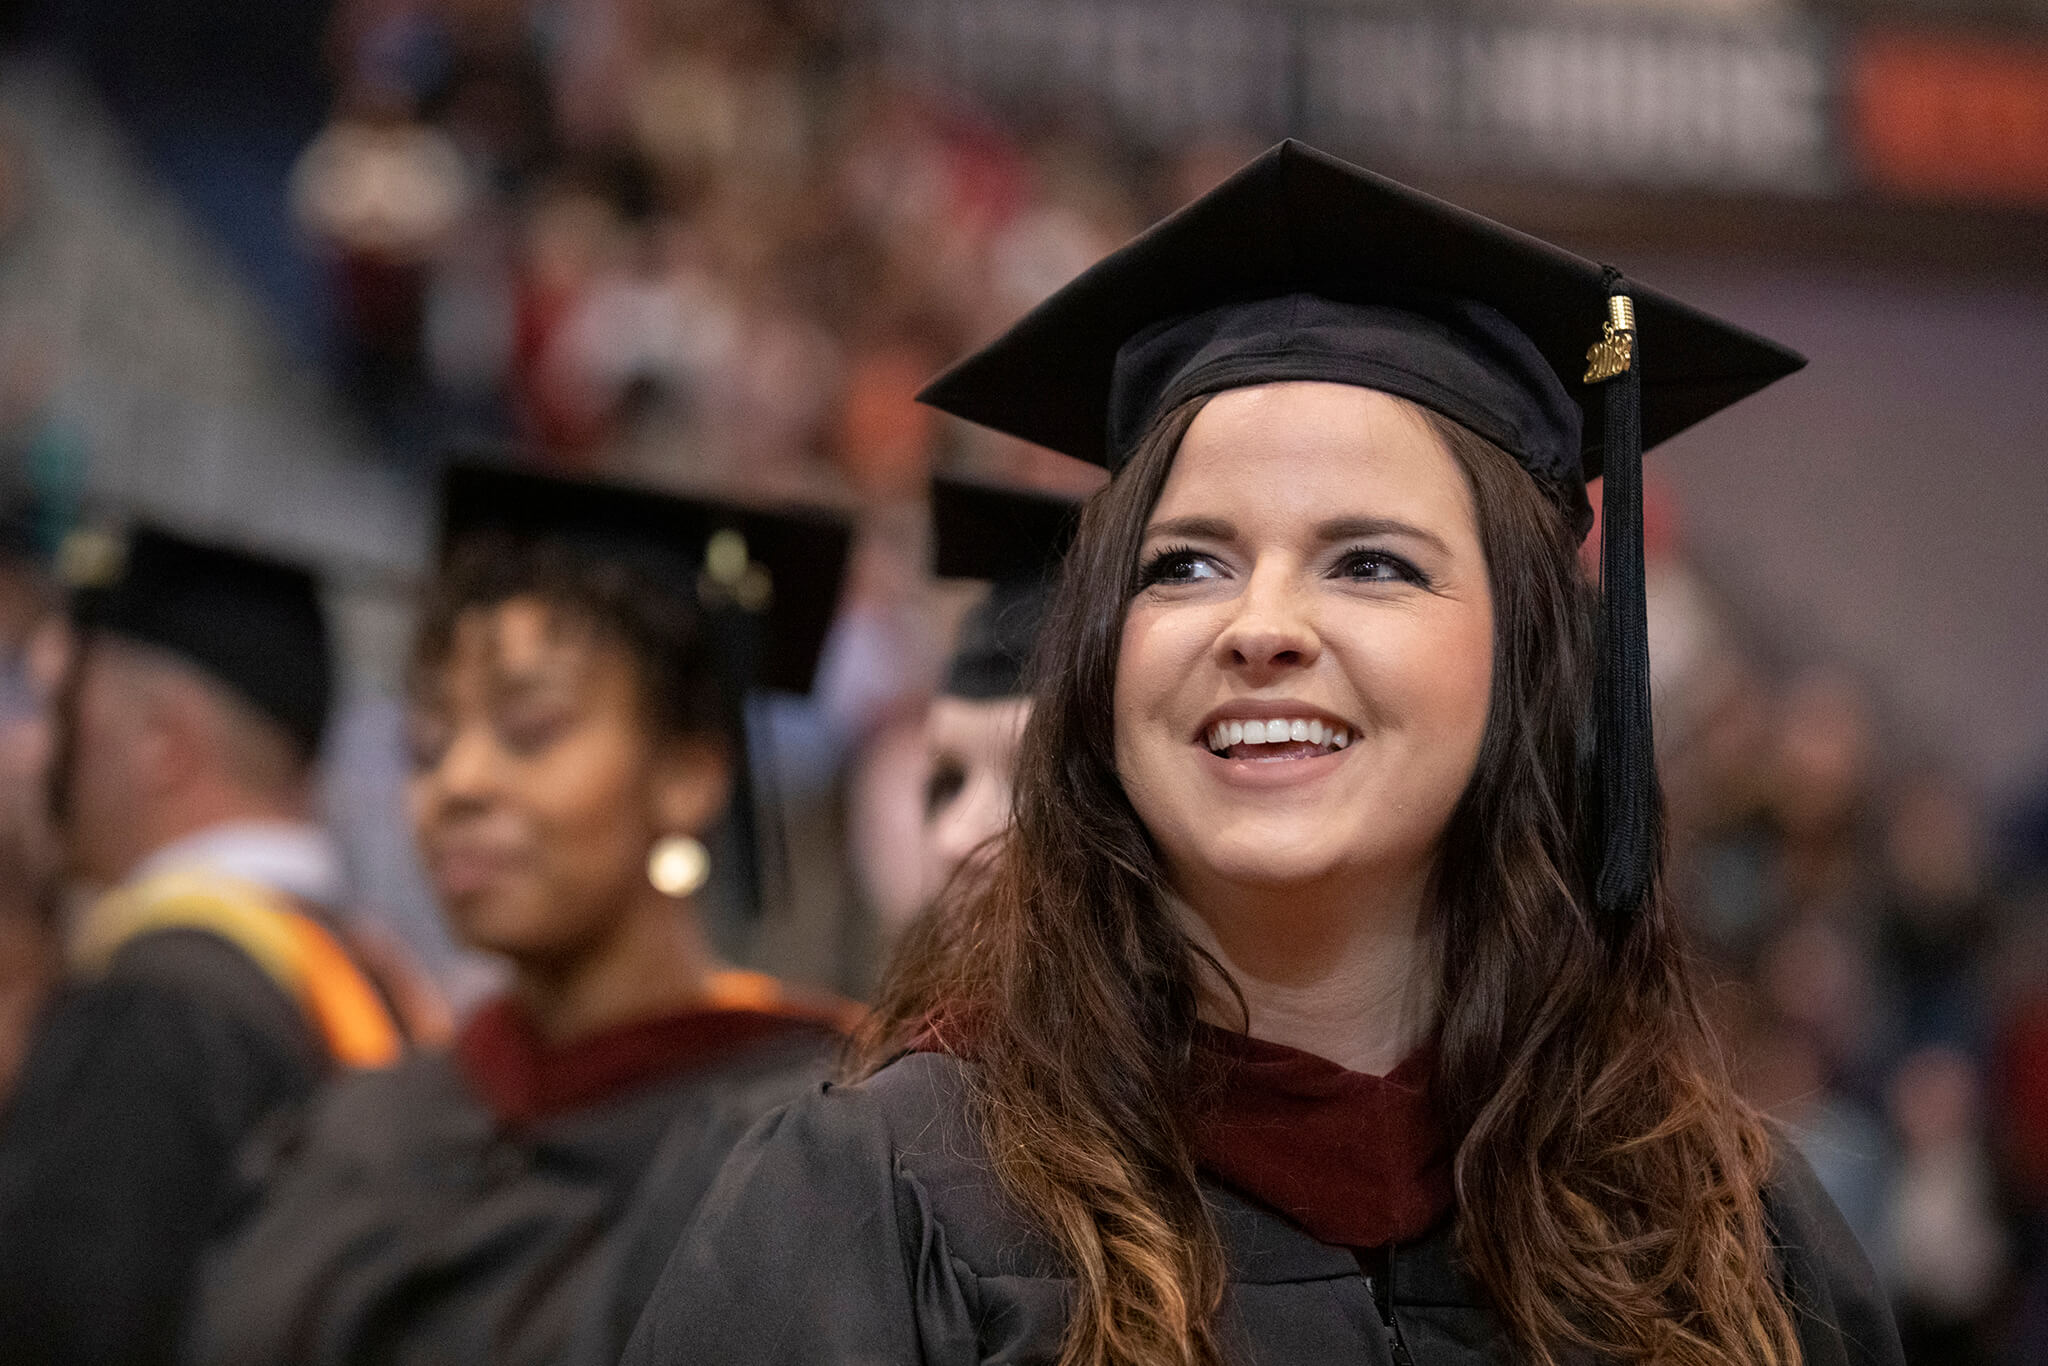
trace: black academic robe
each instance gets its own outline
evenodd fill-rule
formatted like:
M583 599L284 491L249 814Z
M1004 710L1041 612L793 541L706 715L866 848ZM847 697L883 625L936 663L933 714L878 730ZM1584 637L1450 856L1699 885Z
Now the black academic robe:
M1064 1325L1063 1282L1050 1250L999 1193L964 1116L962 1063L949 1055L916 1052L857 1085L821 1088L763 1122L739 1145L662 1278L625 1355L625 1366L770 1366L912 1366L1054 1363ZM1385 1275L1369 1279L1351 1250L1318 1243L1287 1219L1216 1184L1207 1191L1229 1258L1230 1282L1221 1314L1221 1338L1234 1364L1470 1366L1511 1360L1505 1338L1480 1295L1454 1264L1449 1223L1390 1254ZM1770 1198L1809 1366L1898 1366L1903 1361L1888 1310L1851 1235L1804 1165L1790 1158Z
M245 1156L247 1204L206 1264L190 1359L208 1366L377 1362L379 1366L614 1362L685 1223L735 1141L761 1116L818 1083L837 1054L837 1037L820 1027L764 1039L715 1062L647 1081L585 1106L511 1127L486 1105L450 1055L421 1055L390 1070L347 1078Z
M101 976L69 985L47 1006L0 1128L0 1362L58 1366L141 1366L173 1360L195 1264L238 1146L265 1115L305 1098L329 1067L325 1052L296 1003L242 951L210 932L179 929L144 934L118 951Z

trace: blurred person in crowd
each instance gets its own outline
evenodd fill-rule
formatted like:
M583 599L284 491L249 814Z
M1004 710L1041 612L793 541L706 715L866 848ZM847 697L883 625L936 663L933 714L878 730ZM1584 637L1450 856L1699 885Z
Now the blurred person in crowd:
M1786 907L1850 908L1850 914L1866 914L1877 893L1870 874L1865 824L1876 745L1874 718L1866 692L1844 674L1815 669L1795 679L1780 697L1772 771L1772 808L1778 839L1777 895Z
M1701 710L1695 730L1672 753L1672 852L1674 889L1701 944L1726 969L1752 963L1782 908L1773 885L1778 837L1770 813L1774 697L1753 661L1741 661L1731 670L1726 687Z
M56 874L58 854L44 787L52 739L48 700L62 665L63 636L53 593L29 518L0 514L0 1112L27 1053L36 1020L59 971Z
M1582 260L1290 142L1081 275L924 391L935 406L1111 469L1084 514L1041 639L1010 834L887 983L853 1080L799 1099L742 1141L670 1264L624 1360L1216 1363L1232 1357L1447 1365L1537 1358L1897 1364L1898 1340L1867 1264L1806 1166L1731 1089L1660 873L1637 484L1643 448L1799 367L1798 357ZM1602 632L1577 562L1589 460L1609 482ZM1637 320L1646 349L1671 366L1653 381L1634 364ZM1603 800L1588 801L1580 761L1592 756Z
M1829 672L1809 672L1776 691L1752 665L1738 661L1676 711L1690 721L1659 754L1673 757L1671 819L1675 890L1699 939L1725 970L1753 972L1766 996L1824 1052L1830 1077L1876 1105L1878 1074L1885 1060L1884 1017L1875 993L1881 888L1870 857L1869 796L1875 741L1867 702L1852 682Z
M1895 1165L1884 1121L1871 1108L1832 1083L1828 1050L1802 1025L1759 1010L1759 1018L1729 1039L1743 1069L1746 1094L1786 1130L1862 1245L1881 1254L1886 1245L1888 1196Z
M1873 1098L1881 1085L1886 1058L1880 1044L1881 1005L1872 937L1862 927L1844 918L1806 910L1776 922L1759 949L1754 968L1756 985L1766 1006L1818 1049L1829 1083Z
M1986 1319L2004 1288L2008 1253L2007 1236L1998 1211L1994 1176L1984 1143L1981 1082L1973 1059L1949 1046L1933 1045L1909 1054L1892 1077L1887 1101L1900 1146L1900 1163L1890 1195L1882 1264L1888 1271L1910 1360L1962 1365L1992 1359Z
M332 252L341 332L343 379L353 398L387 417L423 400L426 379L425 318L429 273L433 258L461 221L473 191L460 150L440 129L416 120L402 104L360 107L326 126L300 157L291 182L294 207L301 225Z
M710 876L712 829L745 786L741 696L747 684L804 691L834 610L848 536L825 515L772 515L636 489L459 465L445 481L443 555L417 634L411 671L412 820L426 863L457 935L510 965L512 987L469 1019L451 1049L336 1086L247 1160L244 1198L207 1270L194 1354L201 1362L611 1362L723 1152L756 1117L818 1081L837 1050L846 1006L720 962L697 904Z
M1881 938L1886 994L1897 1017L1894 1026L1898 1050L1945 1043L1981 1060L1987 1054L1992 1026L1985 957L2004 916L1990 885L1987 842L1974 800L1947 775L1922 771L1891 782L1881 831L1884 879Z
M380 424L387 439L425 452L443 427L496 434L506 428L506 383L513 340L509 222L533 179L545 171L555 147L550 90L534 19L523 6L369 2L337 5L331 33L339 92L333 117L300 157L291 184L298 222L328 253L337 317L336 358L346 390Z
M1026 673L1060 562L1079 517L1079 504L1070 497L942 478L934 483L935 569L939 577L985 579L990 590L964 621L939 695L932 700L926 715L927 770L923 806L922 899L927 906L938 900L947 883L969 860L985 855L1009 824L1018 745L1032 708Z
M98 894L69 935L70 981L43 1013L0 1137L0 1352L43 1363L143 1363L169 1360L185 1319L193 1269L236 1149L263 1117L305 1096L337 1068L386 1065L398 1058L404 1038L387 997L354 952L342 916L341 869L331 842L309 816L310 772L326 724L331 683L327 628L312 574L294 565L141 527L123 541L81 533L64 546L76 634L61 694L50 795L70 873Z
M1986 975L1996 1011L1987 1074L1992 1090L1988 1108L2003 1174L2013 1198L2031 1216L2048 1216L2048 886L2040 886L2016 900L1996 942L1986 952L1993 969Z
M2003 1360L2018 1364L2048 1359L2048 886L2020 901L1991 956L1996 966L1991 976L1998 1008L1987 1080L1986 1117L1999 1176L2012 1213L2015 1295Z
M1680 513L1675 496L1663 480L1646 477L1643 502L1647 610L1659 764L1674 829L1684 830L1710 818L1718 796L1712 770L1714 728L1723 719L1728 695L1744 685L1745 661L1724 603L1682 551ZM1581 557L1597 579L1598 511L1601 499L1593 496L1597 521Z
M1079 502L1074 496L943 475L932 482L933 568L939 580L980 580L984 594L960 619L951 654L937 691L899 727L884 725L871 740L856 779L852 858L886 950L933 903L961 866L1003 832L1009 822L1016 750L1031 707L1024 676L1060 560L1078 517Z
M939 444L939 415L914 400L917 392L945 354L934 343L947 332L942 320L934 317L910 316L871 330L851 351L831 441L833 461L854 487L872 499L909 501L919 497L930 478L933 456Z
M844 870L866 915L855 931L869 979L898 932L922 909L922 797L926 772L925 714L945 672L953 641L977 585L934 581L930 574L932 529L926 500L911 505L888 503L866 509L850 572L846 599L819 689L836 733L845 738L846 764L840 786L845 819Z

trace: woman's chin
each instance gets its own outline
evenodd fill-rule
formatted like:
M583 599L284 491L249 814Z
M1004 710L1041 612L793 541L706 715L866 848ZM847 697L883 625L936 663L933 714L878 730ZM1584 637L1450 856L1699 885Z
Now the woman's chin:
M1355 850L1348 848L1322 848L1312 845L1286 846L1264 841L1206 849L1193 859L1178 860L1188 875L1176 881L1190 887L1208 887L1224 892L1235 890L1265 894L1325 885L1333 878L1342 876L1355 868Z
M564 937L560 927L550 922L550 918L519 897L484 895L447 899L444 904L448 921L456 937L469 948L511 959L516 963L531 959L553 957Z
M1204 832L1201 838L1166 854L1173 884L1198 898L1207 888L1219 895L1250 894L1265 898L1292 891L1320 895L1336 887L1364 887L1376 881L1404 882L1431 863L1434 853L1426 839L1388 840L1384 829L1309 832L1248 822L1243 828Z

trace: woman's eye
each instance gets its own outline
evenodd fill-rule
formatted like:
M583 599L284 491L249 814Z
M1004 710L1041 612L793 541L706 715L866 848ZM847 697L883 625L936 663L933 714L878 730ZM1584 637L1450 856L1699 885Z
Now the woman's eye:
M1338 575L1355 581L1392 583L1403 582L1427 586L1427 578L1410 563L1398 556L1382 551L1355 551L1345 555L1335 568Z
M967 776L964 767L955 760L941 759L935 763L926 785L925 798L925 816L928 821L934 818L957 798L964 788Z
M567 729L570 719L564 712L551 712L537 715L512 715L501 720L498 728L501 741L509 752L520 755L533 755L545 750Z
M1148 587L1158 584L1189 583L1220 577L1220 570L1210 557L1188 548L1169 548L1154 556L1146 565L1141 576L1141 585Z

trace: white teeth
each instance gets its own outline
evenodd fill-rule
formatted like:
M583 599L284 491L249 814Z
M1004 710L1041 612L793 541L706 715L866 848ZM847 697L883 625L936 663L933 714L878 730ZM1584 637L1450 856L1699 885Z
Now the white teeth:
M1277 719L1266 721L1240 721L1218 722L1206 736L1209 749L1220 751L1239 745L1258 745L1290 742L1328 745L1333 751L1347 747L1350 739L1348 730L1327 725L1319 720L1294 720Z

